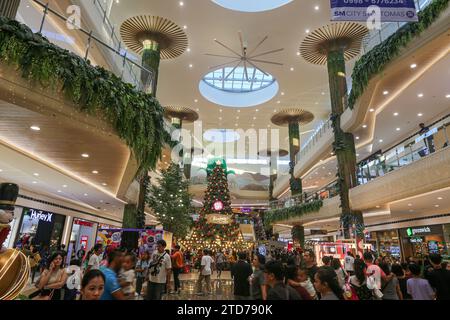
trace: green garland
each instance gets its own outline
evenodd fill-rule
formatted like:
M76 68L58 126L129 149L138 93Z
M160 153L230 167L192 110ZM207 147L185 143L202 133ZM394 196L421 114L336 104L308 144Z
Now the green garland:
M269 225L277 222L282 221L288 220L292 218L298 218L306 214L319 211L323 205L323 200L317 200L312 202L299 205L287 208L276 209L267 211L264 216L264 221L266 225Z
M440 15L448 6L450 0L434 0L432 3L419 13L419 21L407 24L402 27L396 32L380 44L376 46L370 51L361 57L356 63L353 72L352 78L353 84L349 99L349 107L353 109L358 98L362 96L370 80L379 73L395 58L399 55L401 49L405 47L415 38L428 28Z
M51 43L40 34L33 34L30 28L16 21L0 16L0 61L17 67L22 73L22 77L37 85L57 91L61 89L70 100L78 106L79 110L98 117L102 117L114 127L118 135L132 150L139 164L139 172L154 168L160 158L163 145L169 138L164 129L163 108L155 98L137 90L130 84L124 82L118 77L103 68L92 65L78 56Z

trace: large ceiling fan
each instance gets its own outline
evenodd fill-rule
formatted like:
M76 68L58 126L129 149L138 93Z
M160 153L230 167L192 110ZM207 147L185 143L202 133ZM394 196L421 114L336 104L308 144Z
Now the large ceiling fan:
M216 69L237 63L229 73L225 76L224 80L228 79L238 67L242 65L244 69L244 74L247 82L253 81L255 79L249 79L248 70L249 65L255 69L258 70L267 76L271 76L270 75L257 66L255 63L269 64L278 65L282 66L284 64L281 63L259 59L260 57L274 53L280 52L284 50L284 48L278 49L256 54L257 49L269 38L266 36L248 53L248 46L247 41L244 41L243 36L241 31L238 31L239 37L241 50L241 54L237 52L218 40L214 39L215 42L226 49L234 55L230 55L206 54L206 55L210 56L233 59L233 60L222 64L210 67L209 69Z

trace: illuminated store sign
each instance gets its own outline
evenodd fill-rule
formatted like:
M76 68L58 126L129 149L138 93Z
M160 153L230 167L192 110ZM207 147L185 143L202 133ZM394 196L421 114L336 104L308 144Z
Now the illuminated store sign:
M29 211L31 219L36 220L45 221L43 222L48 222L52 223L53 221L52 222L53 213L46 212L41 210L30 209Z

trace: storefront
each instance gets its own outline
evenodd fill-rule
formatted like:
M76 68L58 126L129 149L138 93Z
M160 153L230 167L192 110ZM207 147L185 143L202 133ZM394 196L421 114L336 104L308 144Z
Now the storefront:
M388 256L396 258L401 258L401 246L398 232L397 228L392 230L372 232L373 235L371 240L376 240L376 248L378 252L381 256Z
M69 244L67 249L68 253L68 260L73 256L77 256L78 258L80 252L84 252L83 256L95 245L97 230L97 223L92 222L77 218L73 219Z
M14 243L14 247L21 247L24 245L29 244L47 246L51 248L56 248L61 244L64 226L66 218L65 216L54 213L32 208L23 208L18 231Z
M436 253L444 256L448 256L448 251L445 232L450 229L448 225L429 225L425 226L405 228L399 230L402 242L403 254L404 258L409 257L422 257L429 254Z

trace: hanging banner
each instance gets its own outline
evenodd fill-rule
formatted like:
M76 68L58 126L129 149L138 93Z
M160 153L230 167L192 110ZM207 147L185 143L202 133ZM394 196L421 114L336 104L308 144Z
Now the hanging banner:
M414 0L331 0L331 21L359 21L366 22L373 19L377 20L380 22L418 22L418 17Z

